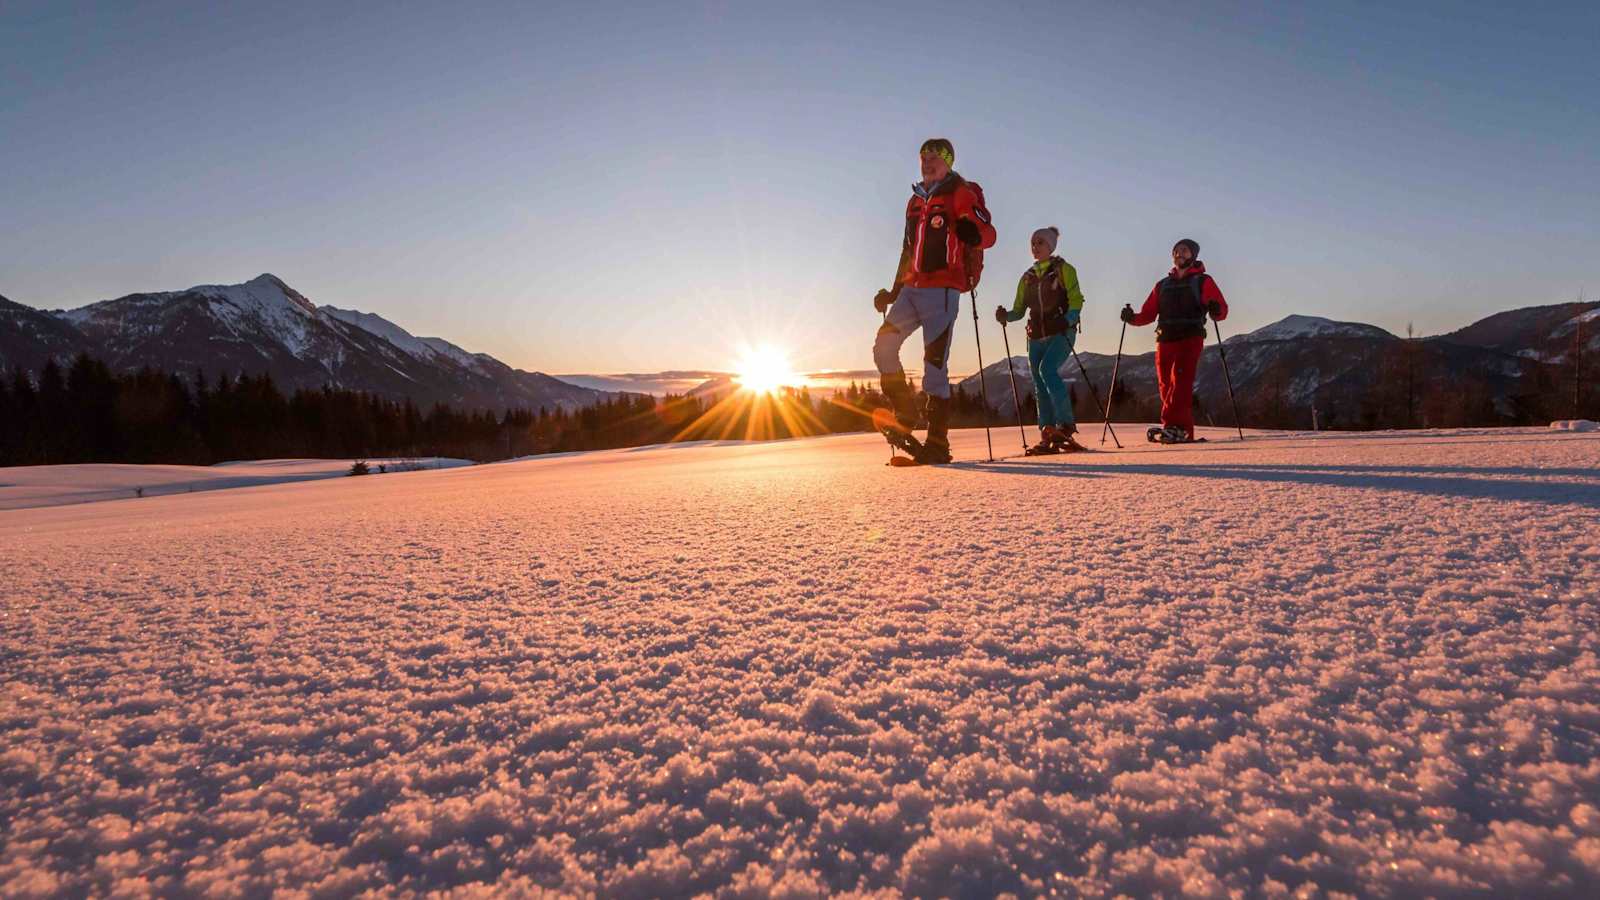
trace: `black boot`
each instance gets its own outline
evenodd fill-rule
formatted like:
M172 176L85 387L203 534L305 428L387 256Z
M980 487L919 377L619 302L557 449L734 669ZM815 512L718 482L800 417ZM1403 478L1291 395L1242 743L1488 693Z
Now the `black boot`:
M947 463L952 460L949 447L948 432L949 415L951 402L949 398L940 398L929 395L927 399L927 408L928 428L923 443L923 449L916 460L923 464L938 464Z
M916 426L916 405L914 396L903 372L882 374L881 379L882 391L893 409L897 421L904 431L909 432Z

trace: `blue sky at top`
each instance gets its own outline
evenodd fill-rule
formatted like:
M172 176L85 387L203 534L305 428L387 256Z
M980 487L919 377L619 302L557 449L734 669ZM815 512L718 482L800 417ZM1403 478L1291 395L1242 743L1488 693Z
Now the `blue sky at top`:
M543 371L617 371L728 366L741 340L785 344L801 368L870 366L871 296L890 276L918 143L936 133L956 142L959 170L984 184L1001 236L979 291L983 308L1010 298L1032 228L1055 223L1089 294L1083 349L1114 350L1119 304L1144 297L1177 236L1194 236L1235 308L1230 334L1297 312L1440 333L1501 309L1600 293L1590 260L1600 229L1600 4L1200 4L706 4L615 6L592 4L24 4L0 3L0 294L37 307L71 306L122 294L277 274L318 302L377 312L408 328ZM952 368L973 368L970 311L964 307ZM986 359L999 357L997 327L985 318Z

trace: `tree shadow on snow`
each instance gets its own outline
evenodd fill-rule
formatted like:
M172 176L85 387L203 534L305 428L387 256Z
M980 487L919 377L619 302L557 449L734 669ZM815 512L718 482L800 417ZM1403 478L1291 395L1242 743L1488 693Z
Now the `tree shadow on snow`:
M1145 475L1184 478L1219 479L1396 491L1416 494L1490 500L1535 502L1600 508L1600 472L1584 469L1545 469L1517 467L1478 468L1451 466L1347 466L1132 464L1112 465L1090 464L1036 464L996 462L971 464L982 471L1057 477L1112 477L1118 475ZM1540 481L1463 477L1470 474L1548 478L1553 475L1591 479L1584 481ZM1443 472L1459 474L1436 475Z

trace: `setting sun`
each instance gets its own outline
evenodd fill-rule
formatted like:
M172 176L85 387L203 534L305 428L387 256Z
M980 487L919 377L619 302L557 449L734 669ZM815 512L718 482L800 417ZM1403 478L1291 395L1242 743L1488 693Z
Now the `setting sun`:
M762 345L745 351L737 366L737 380L744 390L754 393L774 393L783 387L802 385L805 377L793 371L785 353L768 345Z

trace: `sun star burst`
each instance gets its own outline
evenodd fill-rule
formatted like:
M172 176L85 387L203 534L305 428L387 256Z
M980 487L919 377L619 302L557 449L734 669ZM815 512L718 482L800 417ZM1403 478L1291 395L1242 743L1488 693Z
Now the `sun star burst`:
M782 388L798 386L804 383L804 378L793 370L784 352L769 345L761 345L744 351L737 365L737 380L743 389L752 393L774 394Z

